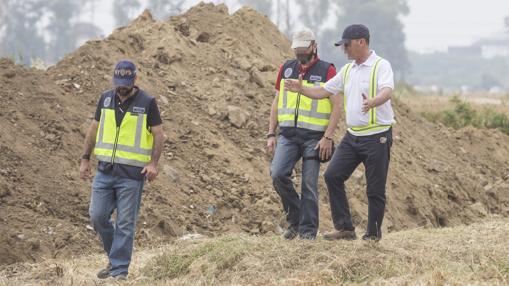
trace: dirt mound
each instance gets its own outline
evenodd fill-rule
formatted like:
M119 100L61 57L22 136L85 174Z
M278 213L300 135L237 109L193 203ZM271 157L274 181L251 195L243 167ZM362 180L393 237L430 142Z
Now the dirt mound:
M208 235L242 231L254 234L277 232L283 221L279 199L272 188L268 172L270 157L264 153L265 135L270 105L274 94L273 87L278 65L292 55L289 42L267 18L246 7L230 15L224 5L201 4L166 22L156 22L147 11L128 26L117 30L105 40L88 42L46 72L23 69L4 59L0 64L1 99L5 103L0 139L2 166L0 170L0 265L21 260L35 260L42 256L68 256L99 249L94 233L87 228L90 185L78 180L78 165L85 128L92 117L100 93L111 86L111 72L116 61L127 58L134 60L139 68L139 85L157 98L165 122L164 127L168 137L160 164L160 178L145 189L138 229L137 246L150 245L188 233L198 232ZM496 132L470 129L455 131L427 122L396 101L397 124L388 189L389 200L386 226L390 231L419 226L440 226L471 222L493 212L507 215L509 210L508 177L509 147L504 143L509 137ZM363 174L360 168L349 182L352 212L357 223L364 224L367 212ZM331 227L326 189L321 181L321 229Z

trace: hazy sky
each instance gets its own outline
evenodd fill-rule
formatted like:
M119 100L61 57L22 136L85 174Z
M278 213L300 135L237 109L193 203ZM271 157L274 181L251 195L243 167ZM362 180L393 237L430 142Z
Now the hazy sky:
M473 1L463 0L407 0L410 10L410 14L402 19L405 26L406 39L406 45L408 49L421 52L430 52L440 50L446 50L449 45L467 45L481 38L496 36L502 33L504 29L504 17L509 15L509 0L477 0ZM102 7L96 11L96 19L107 34L111 33L114 22L111 9L112 0L98 2ZM225 2L229 5L237 1L232 0L221 1L216 0L203 1L216 3ZM188 0L188 6L200 2L197 0Z
M425 52L437 50L444 50L450 45L467 45L480 38L500 35L504 29L504 17L509 15L509 0L477 0L473 1L463 0L407 0L410 8L410 14L403 19L407 38L406 45L408 49L416 51Z

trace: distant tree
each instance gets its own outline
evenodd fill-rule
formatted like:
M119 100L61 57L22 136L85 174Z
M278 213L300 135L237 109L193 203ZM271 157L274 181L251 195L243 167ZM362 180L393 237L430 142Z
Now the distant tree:
M339 39L342 29L351 24L359 23L364 24L370 29L371 35L370 46L380 55L390 61L397 76L401 79L408 71L409 63L405 46L405 35L403 29L404 27L399 17L409 13L409 9L405 0L365 0L361 2L354 0L337 0L336 4L339 8L340 14L338 15L336 27L341 30L336 31L335 38Z
M182 13L184 9L184 5L186 2L186 0L174 0L170 1L164 0L148 0L148 7L155 19L160 20L164 20L171 16L177 15Z
M51 0L45 2L45 7L50 16L50 20L49 24L46 28L50 35L50 41L48 44L48 56L45 58L51 62L56 62L59 58L75 49L80 42L81 39L86 39L100 35L100 29L96 27L93 23L85 23L77 21L77 17L82 11L84 4L88 1L83 1L79 2L75 1L59 0Z
M0 40L0 52L2 56L15 57L16 61L28 65L32 58L44 58L46 52L46 48L40 27L42 16L44 12L42 8L46 1L40 0L28 0L24 1L10 0L2 0L0 6L4 14L0 23L0 29L3 33L3 37Z
M318 36L324 29L325 24L328 19L329 13L332 6L330 0L302 0L297 2L300 6L299 21L301 22L309 28Z
M115 21L115 26L119 27L120 26L124 26L128 24L133 18L133 16L132 12L135 11L140 8L140 4L138 0L115 0L113 3L113 14Z

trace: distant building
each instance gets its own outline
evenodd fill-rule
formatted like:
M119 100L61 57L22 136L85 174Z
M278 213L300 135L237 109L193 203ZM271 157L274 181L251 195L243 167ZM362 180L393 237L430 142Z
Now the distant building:
M480 46L474 45L470 45L472 46L452 46L448 47L448 53L460 56L469 57L477 57L482 55L482 49Z
M465 57L477 57L481 56L484 58L505 57L509 57L509 37L497 38L499 39L493 38L480 40L471 45L467 46L452 46L448 47L448 53L452 55L457 55Z
M509 56L509 38L503 38L499 39L495 39L485 40L481 42L479 42L479 46L480 44L482 48L482 56L485 58L501 57L505 57Z

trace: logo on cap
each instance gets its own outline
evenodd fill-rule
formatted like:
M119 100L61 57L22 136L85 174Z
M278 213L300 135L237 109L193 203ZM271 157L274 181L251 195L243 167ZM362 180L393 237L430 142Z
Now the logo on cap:
M114 71L115 76L120 77L131 77L136 73L129 69L118 69Z

